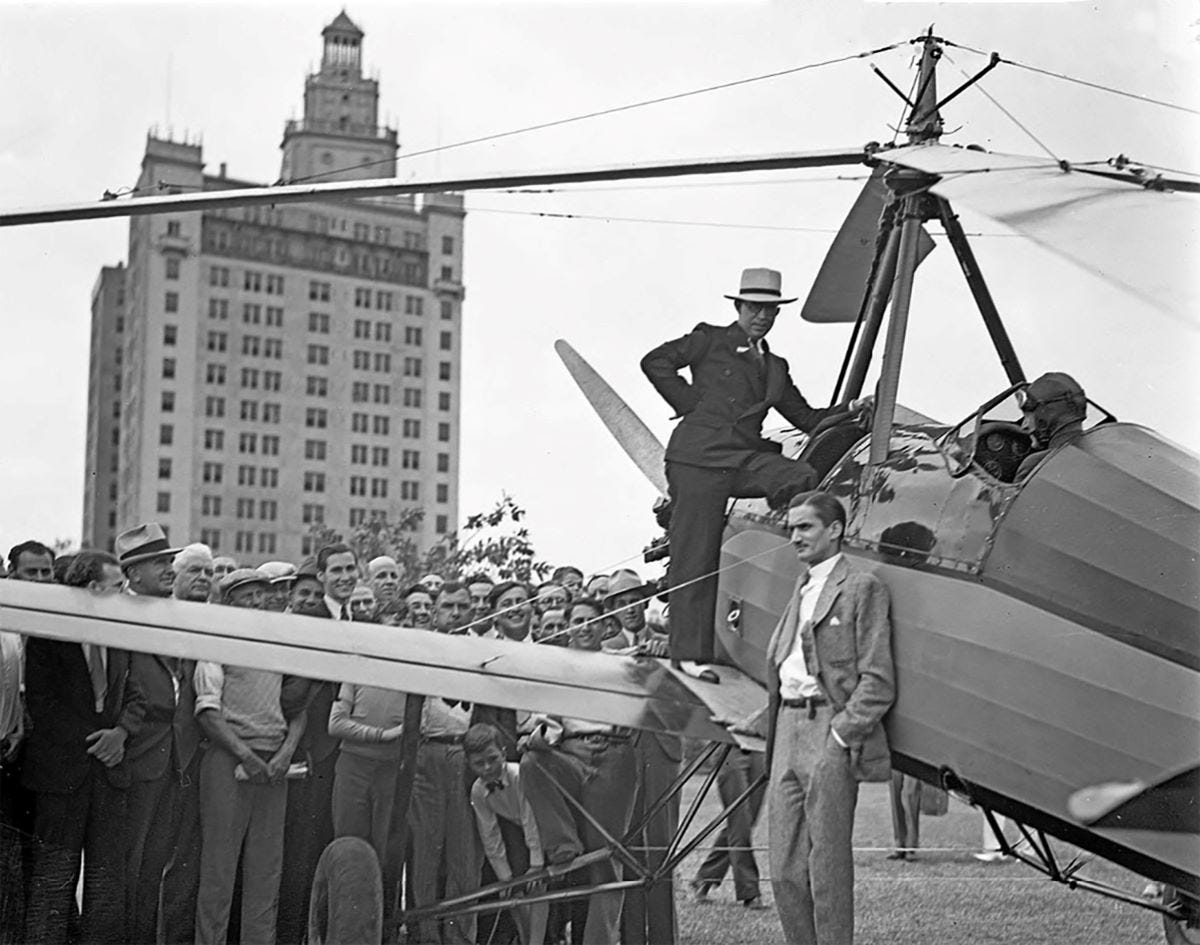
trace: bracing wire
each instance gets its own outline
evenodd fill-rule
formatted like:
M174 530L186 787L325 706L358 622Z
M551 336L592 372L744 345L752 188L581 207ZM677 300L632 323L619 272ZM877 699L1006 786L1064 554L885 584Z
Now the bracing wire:
M1019 120L979 83L973 87L984 96L1054 161L1058 163L1062 160L1027 127ZM964 70L959 69L963 76L969 79L970 75ZM958 66L948 55L946 57L949 61Z

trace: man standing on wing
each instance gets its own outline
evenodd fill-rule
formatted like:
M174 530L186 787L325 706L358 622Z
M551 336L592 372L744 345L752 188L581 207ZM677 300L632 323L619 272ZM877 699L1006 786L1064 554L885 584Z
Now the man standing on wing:
M873 574L850 564L840 550L847 517L841 502L827 493L815 492L792 498L786 515L793 545L805 568L767 649L769 740L769 855L773 892L788 945L852 945L854 923L852 830L859 781L887 781L891 762L882 720L895 698L888 592Z
M764 341L782 305L796 300L782 297L780 272L764 268L744 269L739 292L725 297L734 301L738 320L722 327L701 323L691 333L658 346L641 359L643 373L682 419L671 435L666 452L666 472L672 502L669 527L670 551L671 660L677 667L701 679L717 682L716 674L700 665L714 659L714 620L720 547L727 503L730 497L766 497L773 508L783 508L792 496L816 485L816 473L804 462L782 458L779 445L761 437L761 427L770 407L797 427L809 433L821 420L846 408L811 408L792 380L785 360L771 353ZM679 374L684 367L690 369L690 382Z

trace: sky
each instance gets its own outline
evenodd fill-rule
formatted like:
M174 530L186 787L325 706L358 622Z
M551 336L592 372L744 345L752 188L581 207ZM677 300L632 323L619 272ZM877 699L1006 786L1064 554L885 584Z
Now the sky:
M347 12L365 32L364 63L381 81L381 114L400 131L402 178L862 146L892 139L901 102L869 69L870 61L907 89L913 47L464 147L457 142L816 63L914 38L927 27L965 47L1193 109L1200 108L1200 6L1193 2L1009 3L757 2L518 2L349 4ZM593 185L555 194L469 193L465 238L461 513L482 512L506 492L526 509L533 542L543 559L603 572L633 560L656 533L649 512L656 493L608 437L554 354L553 340L564 337L601 372L665 443L671 414L636 367L643 352L701 322L726 323L741 268L768 265L784 272L785 289L803 297L861 183L862 168L850 167L671 182ZM0 3L0 207L88 201L135 182L147 131L202 137L206 163L242 180L275 181L284 121L300 115L304 77L320 61L320 29L337 15L339 4ZM0 368L6 405L0 414L0 547L31 537L78 539L81 527L90 293L100 267L126 258L126 220L0 229ZM982 217L961 213L981 265L1028 375L1067 370L1107 409L1199 451L1196 312L1164 315ZM944 109L948 142L1081 161L1125 155L1160 166L1200 174L1200 116L1088 88L1005 64L972 89ZM956 423L1007 384L948 246L941 240L917 277L899 400L930 416ZM830 396L850 327L802 323L796 307L779 318L770 340L811 402L826 403ZM986 63L982 56L954 47L942 65L942 88ZM1154 237L1126 230L1118 217L1093 238L1125 242Z

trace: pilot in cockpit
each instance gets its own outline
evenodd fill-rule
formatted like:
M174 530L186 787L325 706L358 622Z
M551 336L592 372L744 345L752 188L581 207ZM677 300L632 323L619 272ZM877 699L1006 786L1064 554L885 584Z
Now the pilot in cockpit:
M1026 387L1021 403L1023 416L1022 425L1034 437L1037 448L1022 460L1016 474L1015 481L1022 482L1050 452L1078 437L1082 432L1087 403L1083 388L1070 376L1061 372L1050 372L1040 376Z

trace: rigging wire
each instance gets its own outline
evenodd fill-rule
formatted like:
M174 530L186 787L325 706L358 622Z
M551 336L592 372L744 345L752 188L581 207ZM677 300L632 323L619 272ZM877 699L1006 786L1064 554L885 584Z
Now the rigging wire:
M974 88L983 95L1053 160L1057 163L1061 163L1061 159L1028 128L1021 122L990 93L980 84L976 84ZM971 75L959 66L959 71L964 77L969 79ZM947 54L945 58L957 67L957 63Z
M1200 109L1182 105L1112 87L1023 63L1000 56L998 61L1032 72L1134 100L1200 116ZM991 54L967 45L943 40L946 46L958 48L983 56L990 56Z
M488 142L533 131L541 130L663 103L679 100L693 96L732 88L857 59L867 58L906 45L908 39L885 46L844 56L717 84L700 88L607 108L569 117L549 121L412 152L401 156L340 169L347 170L389 163L393 160L408 159L476 144ZM320 173L278 182L289 184L303 183L339 171L327 171Z
M593 187L558 186L544 187L514 188L494 191L496 193L515 195L572 194L601 192L706 188L717 187L732 187L839 182L840 181L863 181L869 178L870 174L844 174L802 178L790 178L775 180L759 180L705 181L681 183L633 184Z
M901 132L909 106L907 101L901 108L900 115L897 120L896 124L892 126L893 134L890 144L895 145ZM908 101L912 101L920 75L919 70L915 70L908 94ZM910 69L916 57L914 56L910 58Z
M471 206L468 211L473 213L477 212L532 216L546 218L591 220L607 222L640 223L718 228L763 230L831 234L839 231L835 228L825 228L722 222L627 217L598 214L584 214L568 212L560 212L477 207Z

